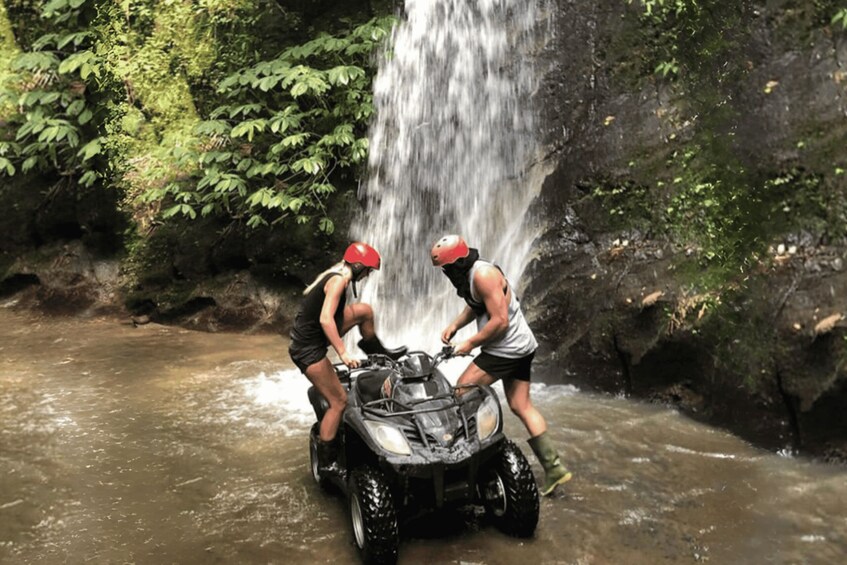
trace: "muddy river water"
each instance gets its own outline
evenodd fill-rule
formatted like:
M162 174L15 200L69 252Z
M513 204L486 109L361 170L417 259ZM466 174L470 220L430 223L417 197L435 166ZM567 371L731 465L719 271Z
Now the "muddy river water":
M37 318L0 307L0 563L356 563L357 557L343 499L321 491L308 474L308 429L313 417L306 398L307 381L290 366L283 337L204 334L151 324L135 328L112 320ZM542 500L540 525L533 540L515 540L500 534L477 510L467 508L417 521L403 530L400 563L810 563L847 563L847 469L760 450L723 431L695 423L668 408L580 392L572 387L536 385L532 391L576 477L558 495ZM507 414L506 430L530 456L519 421Z

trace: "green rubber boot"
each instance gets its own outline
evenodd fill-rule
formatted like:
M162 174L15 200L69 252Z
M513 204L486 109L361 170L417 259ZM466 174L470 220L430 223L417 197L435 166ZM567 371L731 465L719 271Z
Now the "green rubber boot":
M541 464L545 473L545 477L543 485L540 489L542 496L546 496L552 493L558 485L562 484L568 481L572 478L572 473L567 470L561 463L558 454L552 444L548 435L544 432L538 436L529 439L528 442L532 450Z

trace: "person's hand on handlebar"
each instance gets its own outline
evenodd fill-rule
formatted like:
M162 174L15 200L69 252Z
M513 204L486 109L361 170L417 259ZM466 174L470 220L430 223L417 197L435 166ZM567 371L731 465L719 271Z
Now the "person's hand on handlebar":
M360 361L352 357L349 353L345 352L340 355L341 360L348 368L353 369L360 367Z

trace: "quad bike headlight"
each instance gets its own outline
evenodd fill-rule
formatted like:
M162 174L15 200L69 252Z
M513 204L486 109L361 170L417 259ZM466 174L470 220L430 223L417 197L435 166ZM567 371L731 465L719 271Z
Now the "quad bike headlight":
M401 431L397 428L388 424L369 420L365 420L365 425L372 436L384 450L400 455L411 455L411 450L410 445Z
M500 409L499 404L493 396L488 396L483 402L477 411L476 419L477 421L477 432L479 440L483 441L487 439L496 432L499 426L500 414Z

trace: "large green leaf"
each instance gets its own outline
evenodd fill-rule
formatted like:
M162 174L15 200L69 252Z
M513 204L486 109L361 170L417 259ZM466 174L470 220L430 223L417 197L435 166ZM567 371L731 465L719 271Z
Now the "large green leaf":
M56 68L59 64L59 59L55 54L47 52L25 52L18 56L14 59L11 66L12 70L44 71Z
M101 138L98 137L92 140L87 143L79 150L78 155L82 158L83 162L87 161L97 155L101 154L102 152Z
M61 74L68 74L76 71L85 64L92 66L100 59L90 50L85 50L71 55L59 64L58 71Z

